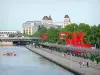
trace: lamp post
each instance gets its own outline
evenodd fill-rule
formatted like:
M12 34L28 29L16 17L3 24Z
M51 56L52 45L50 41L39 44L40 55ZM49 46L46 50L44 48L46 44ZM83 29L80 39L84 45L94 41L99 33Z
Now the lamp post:
M72 67L72 53L71 44L71 40L70 42L70 55L71 63L70 67Z
M71 61L72 59L72 50L70 47L70 49ZM70 46L71 48L71 40L70 42Z
M98 41L97 46L98 50L100 47L100 40L99 42L100 37L97 37L97 43Z

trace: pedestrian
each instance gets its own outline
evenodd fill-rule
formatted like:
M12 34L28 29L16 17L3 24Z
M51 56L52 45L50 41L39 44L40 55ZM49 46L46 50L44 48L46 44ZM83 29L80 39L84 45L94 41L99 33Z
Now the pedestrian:
M98 58L97 60L97 64L99 64Z
M80 63L80 67L81 69L82 62L80 60L79 65Z
M62 55L64 58L64 53L62 51Z
M66 53L64 53L64 56L66 56Z
M90 61L88 57L87 63L87 67L89 67L89 66Z
M89 67L89 62L87 60L87 67Z
M83 66L85 66L84 60L82 63Z

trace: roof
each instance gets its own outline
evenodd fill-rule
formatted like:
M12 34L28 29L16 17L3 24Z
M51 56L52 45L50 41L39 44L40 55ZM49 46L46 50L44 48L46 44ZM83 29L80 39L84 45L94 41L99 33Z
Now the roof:
M48 20L52 20L51 16L49 16Z
M67 15L66 14L64 18L71 18Z
M48 16L44 16L42 20L48 20L49 19Z
M42 24L42 22L40 21L26 21L25 24L24 22L22 27L26 27L31 26L29 25L33 23L36 24Z
M50 24L41 24L48 29L51 27L58 28L60 27L58 25Z
M15 32L19 30L17 30L0 30L0 32Z

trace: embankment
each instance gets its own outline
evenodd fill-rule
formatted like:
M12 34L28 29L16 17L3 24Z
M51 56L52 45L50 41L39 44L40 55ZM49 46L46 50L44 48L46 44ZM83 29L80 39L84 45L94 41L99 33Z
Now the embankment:
M0 46L12 46L13 44L13 42L0 42Z

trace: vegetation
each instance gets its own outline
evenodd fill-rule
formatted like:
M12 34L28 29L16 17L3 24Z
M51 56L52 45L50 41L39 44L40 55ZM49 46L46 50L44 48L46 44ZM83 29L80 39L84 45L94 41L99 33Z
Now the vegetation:
M38 31L36 33L35 32L33 36L40 37L42 33L46 33L47 35L44 41L47 42L52 43L65 44L65 42L61 40L62 41L58 40L58 33L61 32L75 32L73 31L78 32L84 32L84 43L88 43L94 46L95 46L96 43L98 47L99 44L100 46L100 23L98 26L94 25L95 26L89 26L88 24L82 23L81 23L78 25L74 23L69 25L68 25L64 28L63 28L60 30L52 27L47 30L46 28L42 26L43 27L39 27Z
M41 42L55 43L61 44L65 44L65 41L63 40L59 40L58 37L58 33L61 32L84 32L84 43L88 43L92 45L93 46L95 46L96 43L98 47L96 48L100 47L100 24L96 26L97 25L91 26L87 25L89 24L81 23L78 25L74 23L69 25L68 25L64 28L60 29L54 28L52 27L47 30L45 27L39 27L38 30L33 36L40 37L41 35L41 34L45 33L46 35L46 37L44 41ZM92 54L77 54L76 56L80 57L87 58L91 59L92 61L97 60L100 62L100 55ZM66 50L64 49L57 49L57 51L63 52L61 51L66 52ZM69 38L71 37L70 35Z
M84 43L88 43L92 45L93 46L95 46L96 43L97 49L99 47L100 43L100 24L96 26L97 25L91 26L90 25L83 23L81 23L78 25L74 23L69 25L68 25L64 28L59 29L51 27L52 28L46 29L47 28L43 26L39 26L37 31L32 35L28 35L24 34L24 36L35 37L40 37L41 35L41 34L45 33L46 35L46 37L44 41L43 42L53 43L64 44L65 44L65 41L63 40L58 40L58 33L61 32L75 32L73 31L78 32L84 32ZM69 38L71 37L70 35Z
M9 34L9 37L22 37L22 33L19 31L18 30L16 34Z
M41 35L42 34L47 32L47 31L46 27L42 26L39 26L37 31L32 35L35 37L40 37Z

